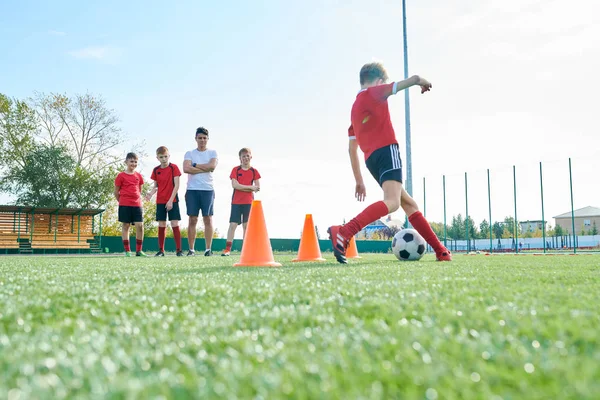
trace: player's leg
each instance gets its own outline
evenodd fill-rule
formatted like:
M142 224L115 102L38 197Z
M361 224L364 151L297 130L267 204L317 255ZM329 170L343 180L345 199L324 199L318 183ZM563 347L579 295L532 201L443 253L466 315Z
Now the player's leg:
M205 256L212 256L212 252L211 248L213 237L214 229L212 220L212 216L214 213L214 191L202 191L202 196L201 207L204 225L205 241Z
M229 256L230 254L232 245L237 227L241 222L241 215L238 204L231 204L230 217L229 221L230 223L228 229L225 249L222 254L222 256Z
M195 242L197 230L196 228L200 209L200 195L198 190L187 190L185 196L188 219L188 242L189 250L187 254L189 256L195 256Z
M250 211L251 211L251 204L245 204L241 206L241 220L243 228L243 237L245 240L246 231L248 223Z
M179 202L175 202L172 209L168 213L168 217L172 228L173 234L174 239L176 247L176 256L183 256L182 248L181 243L181 234L179 224L181 217L179 205Z
M191 256L195 255L195 242L197 231L196 227L198 222L198 216L189 216L188 219L188 229L187 227L188 235L188 244L189 250L187 256Z
M142 207L133 207L134 218L134 222L136 230L136 256L147 256L142 250L143 246L144 233L143 218L143 212Z
M127 257L131 256L130 242L129 237L130 225L132 220L131 216L130 207L126 206L122 206L120 205L118 209L118 221L122 223L122 240L124 248L125 254Z
M236 229L237 229L238 225L238 224L234 222L230 222L228 229L226 242L226 246L222 254L220 255L225 256L229 256L231 251L233 241Z
M437 261L451 261L452 257L450 251L443 246L436 235L431 228L431 226L419 210L418 206L414 199L408 194L404 188L402 188L401 202L401 206L408 217L410 223L432 248L436 254Z
M130 256L131 249L130 246L129 233L130 227L130 223L123 223L122 226L122 240L126 256Z
M156 204L156 220L158 223L158 241L159 251L154 255L160 258L160 256L164 257L164 248L166 232L166 219L167 217L166 204Z
M351 238L367 225L396 210L399 206L400 202L402 175L401 163L399 153L398 144L384 147L377 150L366 161L367 167L371 174L379 183L382 187L384 192L384 200L376 202L370 205L344 226L332 226L328 230L335 257L341 263L347 263L345 253Z

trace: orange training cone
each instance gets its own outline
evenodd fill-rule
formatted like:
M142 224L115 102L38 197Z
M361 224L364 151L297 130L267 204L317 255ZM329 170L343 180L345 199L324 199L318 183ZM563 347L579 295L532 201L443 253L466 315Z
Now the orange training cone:
M358 253L356 244L355 237L353 236L350 241L348 248L346 251L346 257L349 258L361 258Z
M233 266L279 267L281 264L274 261L274 259L269 237L267 232L262 205L260 200L253 200L241 253L240 261Z
M326 261L321 255L320 247L312 217L312 214L306 214L305 220L299 247L298 258L291 260L295 262L318 261Z

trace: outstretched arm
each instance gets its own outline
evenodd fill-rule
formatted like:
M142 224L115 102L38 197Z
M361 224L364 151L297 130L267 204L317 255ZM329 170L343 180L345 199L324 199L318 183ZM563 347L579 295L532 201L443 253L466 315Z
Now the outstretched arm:
M425 79L417 75L415 75L407 79L399 82L395 82L395 92L392 94L396 94L399 91L409 88L409 87L417 85L421 87L421 93L424 93L432 88L432 84Z
M425 92L430 90L432 86L430 82L423 78L417 75L416 75L404 80L395 82L388 84L375 86L370 88L369 89L374 96L383 100L388 98L388 97L411 87L417 85L421 87L421 93L425 93Z

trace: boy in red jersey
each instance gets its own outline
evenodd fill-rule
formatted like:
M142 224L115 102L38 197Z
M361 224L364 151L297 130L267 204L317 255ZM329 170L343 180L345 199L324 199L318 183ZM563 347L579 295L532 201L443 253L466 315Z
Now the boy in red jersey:
M176 246L176 256L183 256L181 245L181 235L179 225L181 218L179 205L178 192L181 173L178 166L169 162L170 155L168 149L164 146L160 146L156 151L157 158L161 165L154 168L151 177L154 182L154 187L146 197L149 201L155 193L157 193L156 204L156 220L159 224L158 233L158 237L159 251L154 255L158 257L165 257L164 249L167 221L167 216L170 221Z
M239 224L243 225L244 238L252 202L254 198L254 192L260 191L260 181L261 175L256 169L250 166L250 162L252 158L251 150L247 148L243 148L239 151L240 165L233 168L230 175L232 186L234 190L232 200L230 219L230 224L227 235L226 247L221 256L229 256L231 249L235 231Z
M122 222L122 237L125 253L127 257L131 256L129 237L129 229L132 222L136 228L136 256L147 256L142 250L144 231L143 225L141 189L144 182L141 174L135 171L139 159L135 153L128 153L125 162L127 166L126 170L118 174L115 180L115 188L114 193L115 197L119 203L118 218L119 222Z
M360 168L358 150L359 146L364 155L367 168L382 188L384 193L384 200L372 204L344 226L331 226L328 230L334 254L339 263L347 263L345 254L351 238L368 224L402 207L412 225L434 250L438 261L451 261L451 253L443 246L418 208L416 203L403 187L402 180L402 167L398 144L392 124L387 101L388 97L417 84L421 89L421 94L429 91L432 86L428 81L416 75L403 81L387 84L388 74L381 63L369 63L362 67L360 73L361 89L356 98L351 111L351 125L348 131L350 160L356 183L355 194L358 201L363 201L367 195Z

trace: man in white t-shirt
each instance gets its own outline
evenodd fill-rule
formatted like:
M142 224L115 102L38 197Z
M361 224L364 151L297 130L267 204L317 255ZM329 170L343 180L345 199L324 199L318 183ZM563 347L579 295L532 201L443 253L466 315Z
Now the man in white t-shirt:
M195 139L197 143L197 148L186 153L184 157L183 171L188 174L187 189L185 196L187 212L189 218L188 229L188 241L189 247L188 256L195 256L195 251L196 227L200 210L203 216L206 249L204 255L207 256L212 256L211 246L214 229L212 221L214 198L213 172L217 165L218 161L217 151L208 149L207 146L209 131L203 127L199 127L196 131Z

